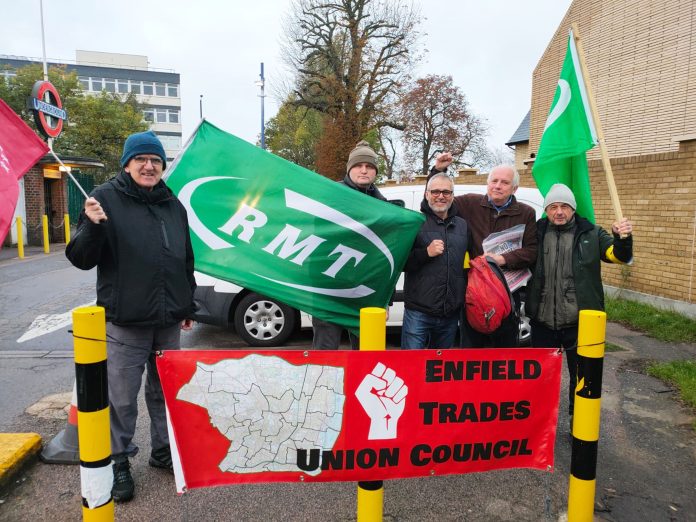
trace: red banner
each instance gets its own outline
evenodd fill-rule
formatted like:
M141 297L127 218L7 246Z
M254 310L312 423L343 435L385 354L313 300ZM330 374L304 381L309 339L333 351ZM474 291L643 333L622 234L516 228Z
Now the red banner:
M18 199L19 191L18 181L37 160L50 149L31 129L4 101L0 99L0 249L10 227Z
M419 350L391 351L166 351L157 361L170 420L170 431L178 489L251 482L372 480L474 472L508 468L553 469L562 355L556 349L519 349Z

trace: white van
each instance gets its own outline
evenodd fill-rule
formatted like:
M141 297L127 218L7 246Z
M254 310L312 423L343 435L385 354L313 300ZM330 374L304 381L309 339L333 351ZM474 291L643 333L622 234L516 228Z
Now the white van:
M251 346L260 347L281 346L300 328L311 328L311 315L236 285L196 272L197 289L195 297L200 309L196 315L196 320L204 323L216 325L226 328L234 327L241 339ZM409 209L420 211L420 205L423 198L425 184L380 187L380 191L389 201ZM394 303L390 306L387 327L400 329L403 315L403 273L397 283ZM543 212L543 198L537 189L525 188L520 187L515 195L518 200L529 205L536 210L538 219ZM486 185L455 185L455 196L470 193L486 194ZM528 319L522 314L520 326L520 340L523 345L529 341L530 332Z

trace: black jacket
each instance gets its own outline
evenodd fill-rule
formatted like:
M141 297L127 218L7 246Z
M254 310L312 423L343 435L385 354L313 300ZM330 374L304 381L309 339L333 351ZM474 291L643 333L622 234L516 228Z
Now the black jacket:
M405 275L404 292L405 307L438 317L448 317L458 313L464 301L467 277L463 267L465 254L469 245L470 235L466 221L456 215L457 211L453 204L444 220L434 215L425 198L421 204L421 211L427 216L417 236L404 268ZM427 246L435 239L442 239L445 244L445 252L440 256L428 257Z
M122 170L118 175L94 190L91 195L99 201L108 219L96 226L82 211L76 232L66 249L66 256L74 266L87 271L97 265L97 304L105 308L107 321L122 326L167 327L192 316L194 311L193 293L196 285L193 273L194 259L189 233L186 209L162 181L150 191L139 188L128 173Z

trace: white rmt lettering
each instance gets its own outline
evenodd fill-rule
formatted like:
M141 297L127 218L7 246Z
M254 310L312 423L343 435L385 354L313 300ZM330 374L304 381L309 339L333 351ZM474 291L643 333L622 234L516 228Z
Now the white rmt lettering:
M298 243L297 242L301 230L288 224L285 227L263 250L273 255L276 249L281 248L276 256L285 259L294 254L300 252L290 261L301 266L306 259L319 245L326 240L312 234L305 239Z
M354 259L356 267L362 260L366 254L341 244L340 244L331 252L330 257L337 253L341 253L339 257L323 274L328 276L334 278L339 270L344 267L349 260Z
M263 227L267 222L268 218L264 213L256 209L243 203L240 208L219 230L232 236L232 232L240 225L243 230L238 236L239 239L248 243L253 235L255 228Z

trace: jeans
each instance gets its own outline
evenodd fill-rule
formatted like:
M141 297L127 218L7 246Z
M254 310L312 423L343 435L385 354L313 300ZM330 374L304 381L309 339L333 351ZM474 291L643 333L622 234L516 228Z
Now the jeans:
M401 347L403 349L442 348L453 348L458 330L459 311L448 317L437 317L418 311L405 308L403 317Z
M559 348L563 348L565 352L568 371L569 373L569 415L573 415L574 409L575 390L577 383L578 364L577 349L578 325L570 327L554 330L536 321L532 321L531 325L532 337L532 346L542 348L546 347Z

